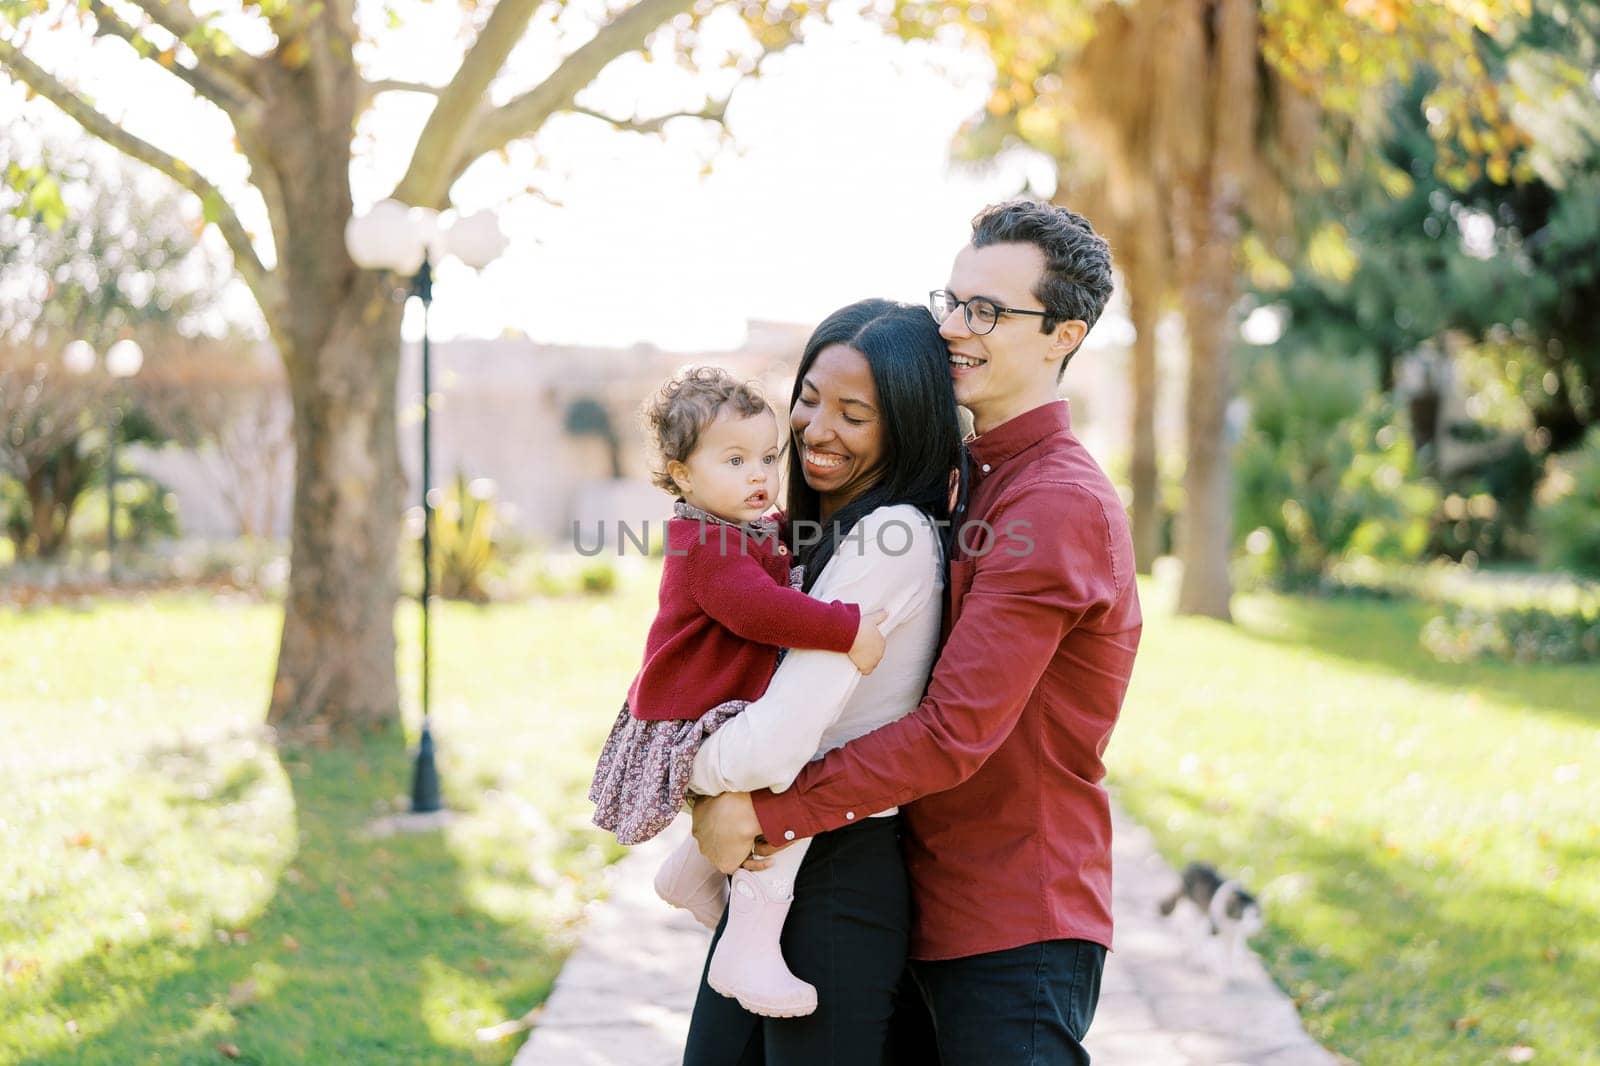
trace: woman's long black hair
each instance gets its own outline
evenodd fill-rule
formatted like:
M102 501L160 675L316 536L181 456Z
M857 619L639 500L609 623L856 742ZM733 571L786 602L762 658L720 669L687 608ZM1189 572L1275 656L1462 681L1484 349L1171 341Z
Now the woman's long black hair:
M789 454L787 502L790 535L799 561L805 565L804 587L808 592L843 540L865 515L882 506L910 503L934 520L949 558L950 476L960 457L960 431L945 342L926 307L882 299L868 299L847 306L828 316L811 335L797 370L789 410L799 400L803 379L822 350L840 344L860 352L867 360L878 397L878 415L884 429L884 458L877 477L867 490L833 514L819 541L800 543L796 530L820 525L820 494L805 483L801 442L795 440Z

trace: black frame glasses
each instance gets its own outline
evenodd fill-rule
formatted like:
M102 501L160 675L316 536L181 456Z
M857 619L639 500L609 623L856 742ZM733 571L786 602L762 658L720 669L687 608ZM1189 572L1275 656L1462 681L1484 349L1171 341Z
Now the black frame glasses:
M949 290L933 290L929 292L928 306L933 319L941 325L959 306L962 310L967 327L974 335L988 335L998 323L1000 316L1006 314L1035 316L1045 320L1051 317L1048 312L1007 307L985 297L977 296L964 300L957 300ZM993 317L985 321L981 316L975 321L973 310L974 306L984 306L992 310Z

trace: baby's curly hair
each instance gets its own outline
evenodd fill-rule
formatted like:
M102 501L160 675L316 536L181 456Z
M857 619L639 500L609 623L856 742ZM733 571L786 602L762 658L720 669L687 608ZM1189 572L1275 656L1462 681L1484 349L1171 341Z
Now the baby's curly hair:
M750 417L771 409L762 394L751 384L740 382L724 369L711 366L692 366L681 371L668 380L645 405L643 414L653 454L652 483L675 497L681 491L667 471L669 462L686 462L705 430L725 408L742 417Z

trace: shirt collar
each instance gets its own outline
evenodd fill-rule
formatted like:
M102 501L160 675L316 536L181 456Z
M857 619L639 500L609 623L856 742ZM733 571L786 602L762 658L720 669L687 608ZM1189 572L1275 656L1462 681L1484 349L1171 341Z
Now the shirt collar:
M966 444L975 462L981 467L999 465L1056 432L1071 432L1069 403L1063 399L1049 402L1016 416L986 433L968 438Z
M674 517L700 522L725 525L759 535L769 534L777 528L777 519L775 515L765 515L747 524L733 523L694 506L681 499L674 501Z

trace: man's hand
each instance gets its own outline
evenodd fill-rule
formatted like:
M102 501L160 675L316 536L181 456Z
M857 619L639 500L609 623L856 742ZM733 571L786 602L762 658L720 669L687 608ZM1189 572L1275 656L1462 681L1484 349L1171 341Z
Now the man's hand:
M692 810L693 834L703 855L724 874L732 874L751 854L756 840L762 833L749 793L725 793L698 801Z

